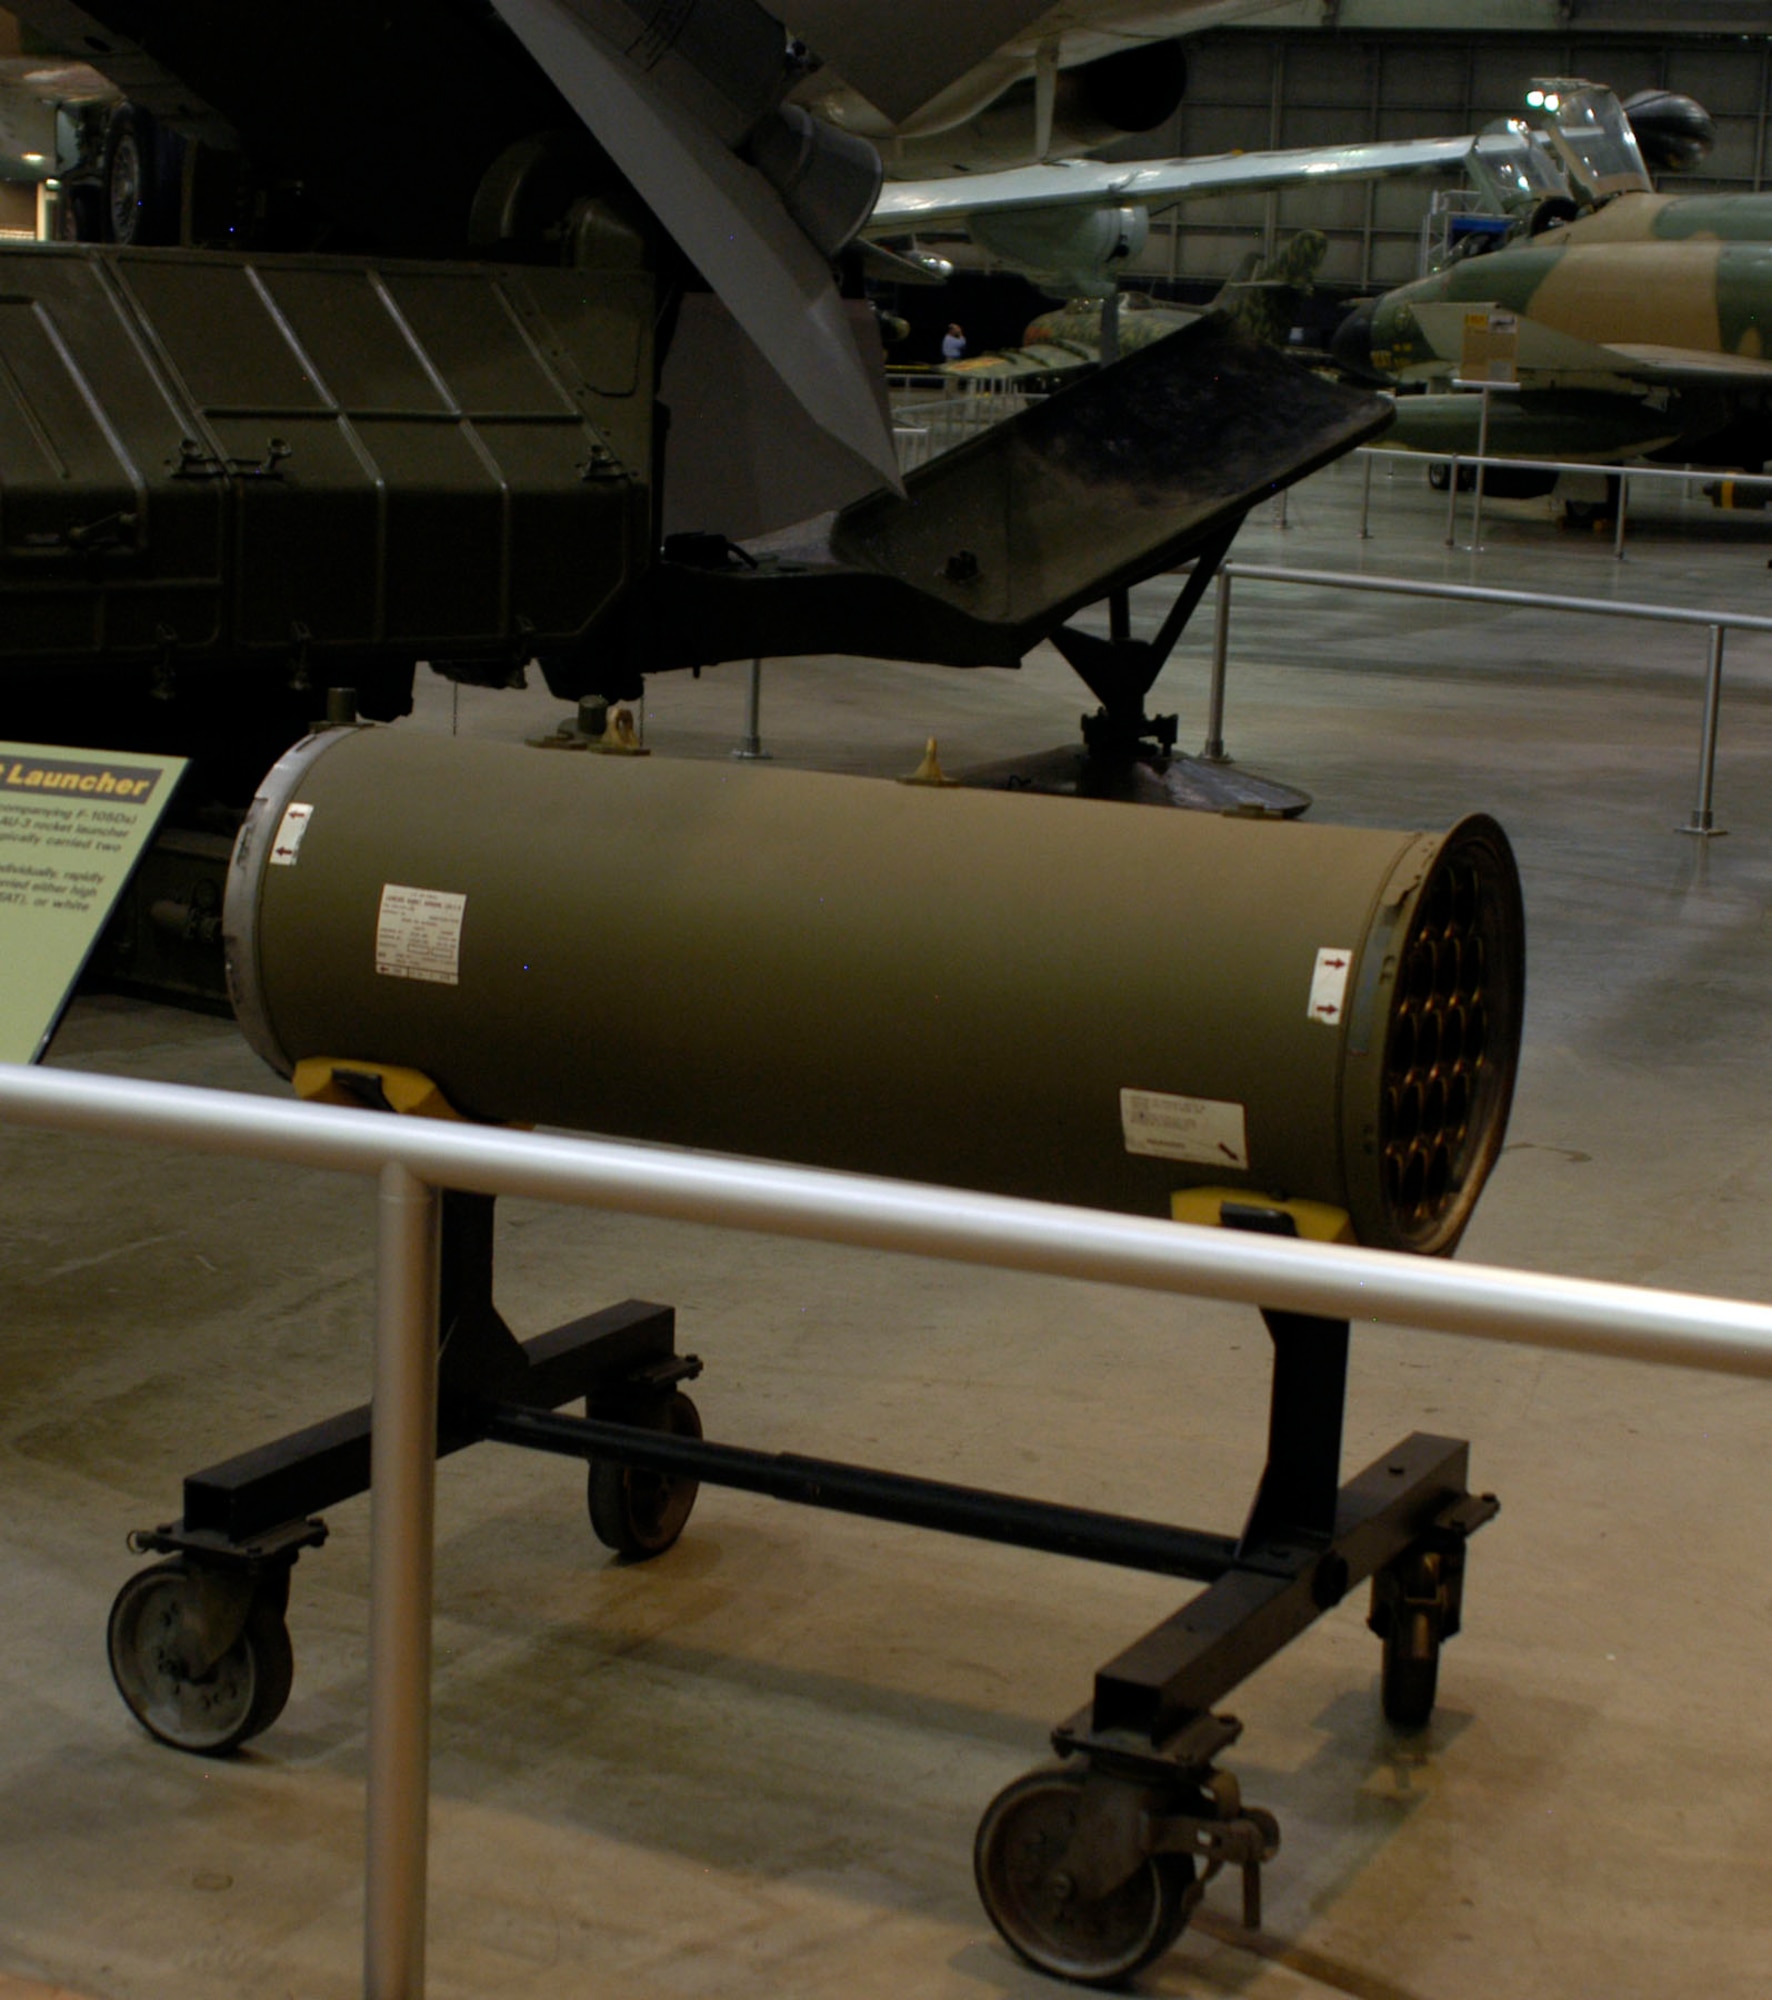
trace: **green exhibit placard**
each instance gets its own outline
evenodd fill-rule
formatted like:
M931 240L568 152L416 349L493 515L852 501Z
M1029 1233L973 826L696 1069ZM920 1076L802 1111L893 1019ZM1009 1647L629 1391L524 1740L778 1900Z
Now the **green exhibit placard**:
M136 752L110 752L0 742L0 1060L24 1064L41 1056L92 950L170 800L187 760Z

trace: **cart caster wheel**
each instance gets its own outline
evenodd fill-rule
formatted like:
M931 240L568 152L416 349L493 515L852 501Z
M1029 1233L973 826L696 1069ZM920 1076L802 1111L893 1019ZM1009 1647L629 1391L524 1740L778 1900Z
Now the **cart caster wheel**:
M190 1563L181 1555L138 1572L125 1583L114 1602L108 1626L108 1652L113 1677L126 1706L149 1733L171 1747L200 1755L223 1756L272 1725L286 1704L293 1680L293 1651L284 1617L288 1575L252 1578Z
M687 1523L699 1490L699 1481L691 1476L661 1473L593 1457L589 1463L587 1500L592 1529L601 1542L623 1556L636 1559L658 1555L675 1543ZM639 1419L643 1427L697 1440L703 1435L699 1413L691 1399L675 1390Z
M1193 1858L1168 1852L1147 1857L1135 1874L1103 1898L1083 1898L1057 1863L1067 1850L1087 1772L1079 1766L1032 1772L1003 1790L984 1813L975 1842L975 1878L987 1915L1008 1944L1038 1970L1085 1985L1112 1986L1163 1954L1185 1928L1195 1903Z
M1439 1660L1451 1605L1443 1553L1429 1549L1411 1552L1373 1578L1373 1612L1368 1622L1382 1640L1381 1700L1384 1717L1394 1727L1410 1731L1424 1728L1431 1718L1436 1697Z
M1400 1729L1419 1730L1429 1723L1435 1706L1441 1645L1436 1615L1432 1611L1399 1605L1393 1609L1388 1631L1384 1634L1381 1679L1381 1701L1385 1721Z

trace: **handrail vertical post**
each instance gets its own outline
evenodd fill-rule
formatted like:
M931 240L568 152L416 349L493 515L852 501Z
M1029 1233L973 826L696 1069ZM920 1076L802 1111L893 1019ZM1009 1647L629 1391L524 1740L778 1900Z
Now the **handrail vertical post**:
M1448 502L1444 543L1449 548L1456 546L1456 511L1460 458L1455 452L1448 461Z
M1474 489L1471 551L1474 556L1480 553L1482 518L1484 504L1490 421L1491 391L1489 384L1485 382L1480 392L1479 438Z
M383 1165L378 1181L377 1280L372 1446L368 1762L364 1968L364 2000L419 2000L423 1993L427 1873L434 1484L437 1425L437 1334L441 1194L397 1162Z
M1713 805L1715 760L1717 745L1723 660L1726 629L1721 623L1709 626L1709 642L1697 797L1689 821L1677 831L1704 838L1715 837L1725 831L1715 827Z
M1203 761L1211 763L1229 763L1223 740L1226 677L1232 578L1227 568L1221 567L1216 578L1216 586L1213 646L1210 675L1207 732L1201 755Z
M1369 450L1362 453L1364 467L1359 534L1358 539L1371 539L1369 524L1374 458Z
M745 761L768 761L772 755L762 747L760 735L761 658L753 658L750 665L748 682L745 733L740 743L731 753L734 758Z
M1619 482L1617 500L1613 555L1616 560L1623 561L1628 501L1629 472L1621 468L1618 475Z

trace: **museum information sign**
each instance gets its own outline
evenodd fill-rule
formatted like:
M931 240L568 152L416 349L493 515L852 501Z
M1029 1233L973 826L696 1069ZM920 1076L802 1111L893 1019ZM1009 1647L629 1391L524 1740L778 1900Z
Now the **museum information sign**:
M0 743L0 1061L33 1062L43 1053L69 996L125 885L152 836L186 766L183 758Z

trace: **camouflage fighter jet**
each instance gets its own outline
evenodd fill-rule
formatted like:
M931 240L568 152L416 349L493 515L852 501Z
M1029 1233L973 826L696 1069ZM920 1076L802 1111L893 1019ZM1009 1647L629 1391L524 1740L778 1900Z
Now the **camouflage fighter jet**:
M1124 292L1117 299L1118 343L1122 357L1181 330L1212 310L1222 311L1256 339L1277 347L1286 347L1303 299L1310 294L1328 245L1321 232L1305 229L1292 238L1268 259L1253 251L1206 307L1177 305L1134 292ZM946 365L941 373L960 380L1011 384L1034 392L1050 391L1101 363L1104 301L1080 298L1039 316L1025 329L1024 344L969 357Z
M1356 308L1335 335L1334 356L1349 372L1406 386L1428 384L1430 393L1400 395L1393 442L1428 452L1474 451L1482 399L1443 391L1460 372L1468 321L1496 308L1517 315L1517 391L1491 400L1488 440L1496 455L1611 461L1658 454L1696 463L1757 467L1772 454L1772 194L1670 195L1655 193L1630 123L1612 93L1584 82L1548 80L1535 88L1554 123L1541 135L1516 124L1473 157L1473 176L1514 209L1516 226L1492 249L1480 238L1440 270Z

